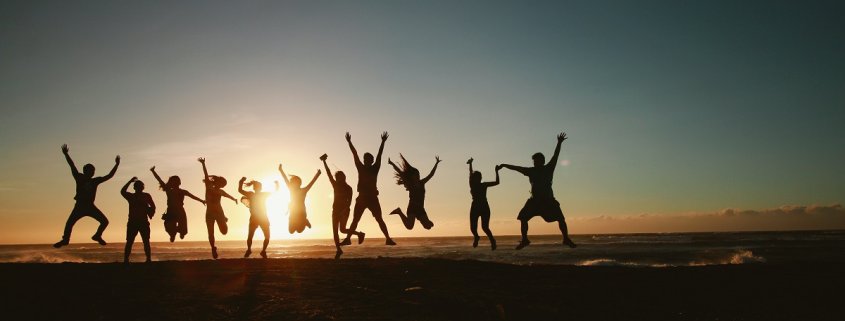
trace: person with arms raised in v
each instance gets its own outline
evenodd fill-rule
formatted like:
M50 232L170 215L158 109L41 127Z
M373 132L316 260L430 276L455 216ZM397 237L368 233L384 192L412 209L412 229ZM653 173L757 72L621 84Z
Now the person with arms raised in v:
M557 222L563 238L563 244L575 249L576 245L570 238L568 232L568 228L561 210L559 202L555 199L552 188L553 177L562 143L567 137L565 133L560 133L557 137L557 144L553 156L549 162L545 164L545 156L541 153L536 153L532 156L534 167L523 167L506 164L499 165L500 167L516 171L528 177L531 185L531 196L520 211L517 218L521 224L521 234L522 238L516 249L519 250L530 244L527 236L528 228L528 221L535 216L540 216L547 222Z
M68 245L71 235L73 227L78 220L84 217L90 217L98 221L99 225L91 239L104 246L108 243L101 237L109 222L103 212L96 207L94 203L99 185L111 179L115 174L120 162L120 156L115 156L115 164L109 173L101 177L94 177L95 167L91 164L87 164L83 166L83 173L79 172L70 155L68 146L66 144L62 146L62 151L69 166L76 184L75 204L66 222L62 239L53 245L56 249Z
M382 210L378 199L377 178L381 163L384 146L388 136L388 132L383 132L381 136L381 142L377 156L374 160L372 153L364 153L363 163L359 157L358 153L351 140L351 136L348 131L345 136L351 150L358 174L358 182L357 186L358 196L355 201L353 212L353 219L349 229L355 231L365 209L369 209L379 226L385 237L385 245L397 245L390 236L386 225L382 216ZM348 235L340 245L347 245L351 244L350 235Z

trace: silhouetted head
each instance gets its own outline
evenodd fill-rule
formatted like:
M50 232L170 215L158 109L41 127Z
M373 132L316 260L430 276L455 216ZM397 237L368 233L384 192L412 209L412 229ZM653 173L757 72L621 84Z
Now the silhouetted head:
M302 182L301 178L295 175L291 175L290 178L290 184L293 186L300 187Z
M482 179L482 175L481 172L477 171L475 171L471 173L470 178L470 182L474 184L480 183Z
M345 173L341 171L337 171L335 174L336 181L341 183L345 183L346 181L346 177Z
M407 189L409 186L417 184L420 180L420 176L419 171L415 168L406 160L402 154L400 154L401 161L398 166L399 170L395 174L396 181L398 185L404 185Z
M363 155L364 164L368 166L373 165L374 161L374 159L373 155L368 152Z
M175 176L175 175L170 177L165 185L170 188L178 188L181 184L181 180L179 176Z
M90 164L85 164L83 167L83 174L87 177L93 177L95 172L95 168L94 165Z
M545 158L543 154L538 152L533 155L532 156L532 157L534 164L535 167L540 167L545 165Z
M256 192L260 192L263 190L263 186L261 182L255 181L254 180L247 183L246 182L246 186L252 186L253 190Z
M142 181L138 180L137 180L133 183L133 187L136 193L137 192L141 192L144 190L145 186L145 185Z
M222 188L226 186L228 181L224 178L219 176L214 175L210 175L209 178L210 181L215 188Z

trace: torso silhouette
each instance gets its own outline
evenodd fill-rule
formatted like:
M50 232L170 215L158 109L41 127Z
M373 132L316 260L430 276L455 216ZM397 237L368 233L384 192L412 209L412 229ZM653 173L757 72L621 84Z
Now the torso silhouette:
M333 202L333 208L338 209L349 209L352 200L352 196L353 192L351 186L345 183L336 182L333 186L335 198Z
M261 192L257 193L253 192L247 192L251 195L248 196L250 213L253 216L257 218L267 220L266 206L266 202L271 193L267 192Z
M306 190L300 187L288 185L290 193L290 199L289 206L291 210L291 214L293 214L294 210L299 210L304 209L305 204Z
M205 199L208 209L222 209L221 200L223 195L222 190L210 186L211 183L206 181L206 188Z
M179 188L171 188L165 187L165 191L167 196L167 206L171 208L180 208L184 206L184 201L185 195L184 191Z
M148 214L150 210L150 205L152 201L150 194L146 193L127 193L123 196L127 201L129 205L129 223L143 223L148 222Z
M91 178L87 177L82 174L78 174L74 176L76 183L76 194L74 198L78 203L89 204L93 204L95 199L98 185L105 181L101 177Z
M369 166L361 164L362 165L356 165L359 175L358 181L357 190L359 194L368 195L378 195L377 182L377 177L380 167L379 165L375 164Z
M487 198L487 191L488 187L486 184L482 183L478 182L480 183L470 183L470 189L471 195L473 200L486 200Z
M425 193L426 193L425 189L425 185L419 182L414 184L407 188L409 195L409 203L417 205L424 205Z
M531 186L531 193L533 198L554 198L552 187L553 176L555 167L554 164L547 164L541 167L531 167L526 169L526 176L528 176Z

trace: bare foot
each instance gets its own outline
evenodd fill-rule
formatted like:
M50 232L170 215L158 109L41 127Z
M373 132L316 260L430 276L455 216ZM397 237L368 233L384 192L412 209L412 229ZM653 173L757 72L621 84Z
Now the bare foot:
M335 259L339 259L343 253L343 251L339 248L341 247L338 247L335 255Z
M385 244L391 246L397 245L396 244L391 238L387 238Z
M525 247L529 245L531 242L526 239L524 239L519 243L515 249L518 250L520 250Z
M252 253L250 249L249 249L245 252L244 257L244 258L248 258L251 254Z
M60 248L69 244L68 241L63 239L58 242L57 242L54 244L53 245L54 248Z
M364 232L360 232L358 235L358 243L359 245L363 243L364 242L365 234Z
M95 236L91 238L98 243L102 246L103 246L107 245L106 241L99 236Z
M478 241L479 243L480 237L478 236L474 236L473 244L473 248L476 248L478 245Z
M563 245L565 245L571 248L576 248L577 246L571 239L567 238L563 240Z

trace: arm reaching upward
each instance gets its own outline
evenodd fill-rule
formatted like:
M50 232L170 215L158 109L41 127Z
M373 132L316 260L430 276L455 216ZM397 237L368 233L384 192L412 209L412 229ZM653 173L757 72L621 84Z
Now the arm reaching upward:
M74 163L70 155L69 154L69 149L66 143L65 145L62 145L62 150L63 154L65 157L66 161L70 167L73 175L75 177L79 175L79 172Z
M278 168L287 186L288 185L290 184L289 179L285 172L284 172L282 164L281 165L280 163Z
M561 132L557 137L557 144L554 153L552 157L547 164L548 165L546 166L551 165L553 169L556 166L561 147L562 142L567 139L565 132Z
M316 181L321 174L321 170L318 169L318 170L308 185L304 188L306 192L310 190L310 189Z
M516 171L524 175L527 175L528 168L518 166L507 164L503 164L499 165L500 168L504 168Z
M380 146L375 160L374 165L375 168L380 168L382 157L384 147L385 143L389 136L387 132L386 131L382 133Z
M489 182L483 183L488 187L490 187L498 185L500 182L500 178L499 171L501 167L500 166L496 166L496 172L495 170L496 176L496 177L495 181L491 182Z
M204 205L206 205L206 202L203 200L193 195L193 194L186 190L183 190L186 196L187 196L203 204Z
M130 184L132 184L136 179L137 181L137 177L132 177L130 180L125 183L121 189L121 194L124 198L128 199L130 195L129 191L128 193L128 188Z
M245 196L249 195L248 194L243 188L244 182L246 181L246 177L242 177L239 181L238 188L238 192Z
M206 158L201 157L197 159L202 165L203 172L204 176L204 181L208 183L209 177L206 166L205 159Z
M332 174L331 175L331 171L327 164L326 159L327 161L327 154L323 154L320 158L322 160L324 167L326 170L328 178L330 181L333 187L334 186L336 182Z
M351 140L351 135L348 131L345 136L346 139L348 143L350 149L353 155L354 160L356 167L356 168L360 168L363 165L359 157L358 153Z
M164 189L165 185L165 183L161 178L156 172L155 170L155 166L154 166L150 168L150 172L151 171L161 187Z
M471 176L473 172L473 168L472 166L473 162L473 158L470 158L467 162L467 163L469 166L469 173Z
M115 174L117 170L120 163L120 157L118 154L115 158L115 164L114 166L108 174L100 178L101 181L106 181L112 178Z
M430 173L424 178L420 181L424 184L428 182L433 176L434 175L439 163L441 162L441 160L438 155L437 157L436 155L436 162Z

